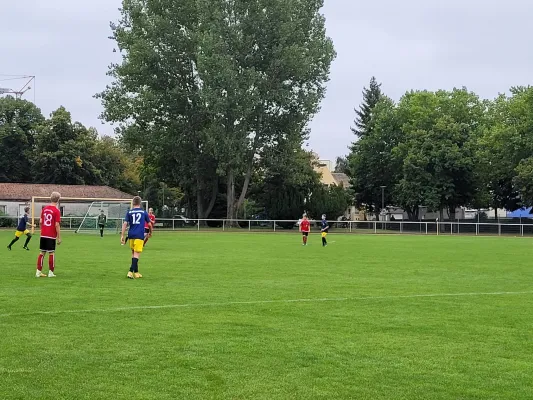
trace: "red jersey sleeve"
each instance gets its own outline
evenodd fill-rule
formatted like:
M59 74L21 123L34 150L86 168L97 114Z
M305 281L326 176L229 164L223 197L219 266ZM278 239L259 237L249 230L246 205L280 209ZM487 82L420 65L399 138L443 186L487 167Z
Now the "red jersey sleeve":
M154 216L156 215L149 215L149 218L153 226L153 224L155 224L156 217ZM149 228L149 224L147 221L145 224L145 228Z

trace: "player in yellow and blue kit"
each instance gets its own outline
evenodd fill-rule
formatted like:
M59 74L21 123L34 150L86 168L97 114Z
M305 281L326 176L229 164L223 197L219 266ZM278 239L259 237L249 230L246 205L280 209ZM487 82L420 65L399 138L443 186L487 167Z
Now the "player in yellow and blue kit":
M20 219L15 233L15 237L7 247L10 251L12 246L12 245L19 240L21 236L26 235L26 240L23 249L29 251L28 245L30 241L32 236L30 232L27 228L27 226L34 226L28 222L30 209L31 208L27 207L24 209L25 213Z
M129 226L128 238L132 252L132 261L130 269L127 275L128 279L142 278L142 275L138 271L138 264L140 256L143 250L144 243L145 223L151 227L152 223L147 212L141 207L141 198L137 196L133 198L133 207L126 214L122 228L121 243L125 245L125 232L127 227Z
M322 215L321 228L322 243L323 247L326 247L327 245L327 239L326 239L329 229L329 224L327 220L326 219L326 214Z

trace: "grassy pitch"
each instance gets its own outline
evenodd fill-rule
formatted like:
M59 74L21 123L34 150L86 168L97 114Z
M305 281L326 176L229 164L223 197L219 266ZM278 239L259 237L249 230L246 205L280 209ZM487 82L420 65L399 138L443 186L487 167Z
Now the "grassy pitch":
M127 248L119 245L118 235L98 236L66 234L57 254L56 278L34 278L38 237L30 243L31 252L23 252L21 239L10 253L5 248L13 232L0 232L1 251L0 288L0 399L234 399L533 399L533 246L530 239L511 238L329 235L330 245L322 249L318 233L311 236L309 247L303 247L298 234L236 234L156 233L149 243L139 263L143 279L132 281L125 278L131 258Z

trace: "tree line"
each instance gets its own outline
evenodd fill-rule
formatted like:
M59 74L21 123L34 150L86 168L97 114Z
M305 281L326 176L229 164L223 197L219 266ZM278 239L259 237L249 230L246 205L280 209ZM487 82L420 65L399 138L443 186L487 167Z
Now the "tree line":
M45 118L37 107L30 102L8 96L0 99L0 182L87 185L108 185L127 192L136 191L140 184L138 160L126 156L117 140L108 136L100 137L94 128L87 128L80 123L72 121L70 113L62 106L52 113L49 118Z
M191 207L191 196L178 186L159 180L159 172L143 159L141 151L135 150L121 138L102 136L93 128L87 128L78 122L73 122L70 113L62 106L46 119L33 103L8 96L0 99L0 182L84 185L107 185L131 194L139 193L153 205L161 216L170 217L181 208L187 208L190 218L197 218L196 210ZM347 193L340 187L327 187L321 184L320 176L313 168L316 161L313 154L298 147L288 146L279 146L269 155L255 162L247 196L237 217L244 218L257 217L279 219L298 219L304 210L315 216L325 213L337 216L343 213L349 202ZM226 201L223 182L221 182L209 213L204 215L211 218L226 218Z
M324 187L314 167L314 155L303 148L309 136L308 123L319 109L335 54L333 43L326 33L321 0L208 0L157 1L123 0L120 19L111 25L111 36L121 56L120 62L111 65L108 73L112 82L96 96L105 108L101 118L115 126L115 137L99 137L95 130L72 121L69 113L62 107L45 119L33 104L7 97L0 101L0 181L77 184L105 184L132 193L141 192L144 198L170 213L184 207L191 218L247 218L296 219L305 210L315 217L323 213L335 219L352 203L373 214L382 211L382 192L386 205L404 208L411 219L417 219L421 207L433 211L447 210L452 217L457 207L514 209L533 204L533 150L530 138L533 127L533 88L517 87L493 100L484 100L465 88L448 91L409 91L397 102L385 95L375 78L369 83L352 129L355 137L348 156L339 158L336 169L351 176L350 199L343 187Z
M63 109L58 110L47 120L39 117L21 142L11 135L1 140L25 143L29 171L21 172L6 168L1 180L83 184L107 184L131 192L137 189L153 204L169 206L171 212L184 207L191 218L241 218L253 216L278 219L296 219L306 210L315 215L326 212L335 217L342 214L348 203L344 190L323 186L314 168L314 156L302 148L309 135L306 125L319 108L335 53L332 42L325 34L324 17L319 13L324 1L273 0L157 1L124 0L120 20L111 24L112 38L122 57L121 62L110 66L109 75L113 82L96 96L104 106L102 119L115 125L117 140L97 137L95 131L70 121L70 115ZM117 160L102 156L112 151Z
M122 61L109 67L112 83L96 96L105 107L101 119L116 125L116 138L98 136L95 130L72 122L68 112L61 107L46 120L31 103L9 98L2 99L0 134L3 155L0 181L77 184L106 184L131 193L140 193L162 211L175 212L177 208L186 208L190 218L251 218L296 219L305 210L317 216L325 212L335 217L342 214L348 203L346 192L340 188L323 186L314 168L314 155L302 148L308 137L307 123L319 109L335 53L332 42L325 34L324 18L320 11L324 0L311 0L303 3L298 0L206 0L160 1L123 0L120 21L111 24L112 36Z
M363 90L363 102L356 112L355 126L351 129L356 137L347 157L338 159L336 164L351 177L353 201L356 205L370 213L380 213L382 209L382 186L385 186L385 205L404 208L411 220L417 220L422 207L432 211L448 210L451 219L458 207L515 209L533 205L533 87L512 87L509 94L501 94L493 100L484 100L465 88L448 91L408 91L397 103L385 95L376 79L372 78L369 86Z

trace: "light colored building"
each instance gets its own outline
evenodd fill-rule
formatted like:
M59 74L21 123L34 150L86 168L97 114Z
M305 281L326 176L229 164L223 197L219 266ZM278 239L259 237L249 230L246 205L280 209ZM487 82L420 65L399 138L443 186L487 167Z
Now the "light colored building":
M334 171L334 165L332 161L331 160L327 160L323 159L325 160L318 160L318 163L325 166L330 170L328 171Z
M65 185L43 184L5 183L0 183L0 215L15 217L23 215L25 207L31 204L32 197L49 197L52 192L56 191L66 198L79 198L83 199L98 198L107 198L128 200L132 199L133 195L121 191L107 186ZM63 216L83 216L88 208L88 203L81 200L78 202L63 202L60 206L60 211ZM46 204L46 199L36 203L36 209L39 210Z
M342 173L333 172L333 163L329 160L317 160L314 166L314 170L321 175L321 182L328 186L332 185L341 186L347 189L350 187L349 178L346 174Z
M422 206L419 209L418 219L422 221L434 221L438 219L445 221L450 220L450 215L447 209L437 212L428 211L426 207ZM474 220L478 218L478 210L462 207L458 207L455 211L454 220ZM394 220L399 221L404 220L408 220L408 214L402 208L398 207L388 206L386 209L386 220ZM483 209L479 211L480 212L485 213L489 219L493 219L495 215L494 209L487 210ZM498 209L496 214L498 219L506 217L506 211L502 209Z
M321 183L322 183L328 186L335 185L337 184L337 182L333 176L331 170L328 165L329 164L322 161L318 161L314 166L314 170L320 174L321 176Z
M316 156L317 161L314 167L316 172L320 173L321 177L321 182L328 186L334 185L341 186L345 189L349 189L351 185L349 176L344 173L333 172L333 163L328 160L318 160L318 156ZM349 220L354 221L364 220L365 217L363 212L359 210L354 206L349 206L345 212L344 217Z

